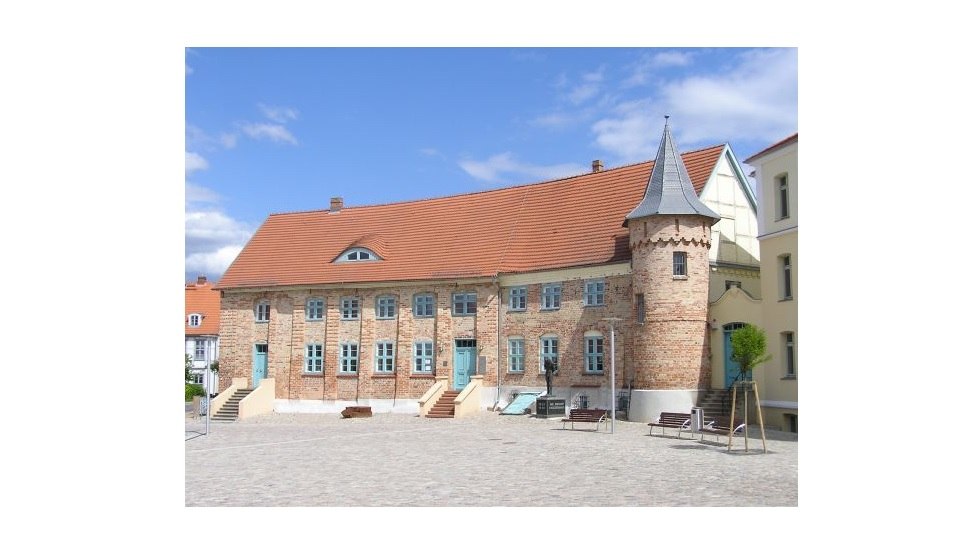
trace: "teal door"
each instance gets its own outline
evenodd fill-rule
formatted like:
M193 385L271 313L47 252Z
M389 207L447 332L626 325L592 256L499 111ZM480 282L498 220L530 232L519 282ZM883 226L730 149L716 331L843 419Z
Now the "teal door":
M253 355L253 388L257 388L262 379L267 378L267 354L268 344L255 344Z
M453 381L453 390L462 390L469 383L471 375L475 374L476 364L476 353L475 340L456 339L455 343Z
M728 388L733 384L739 375L740 369L739 364L731 359L732 351L731 336L734 331L746 325L744 323L738 322L724 325L724 335L723 339L724 343L725 375L725 387ZM746 378L751 379L751 371L746 373Z

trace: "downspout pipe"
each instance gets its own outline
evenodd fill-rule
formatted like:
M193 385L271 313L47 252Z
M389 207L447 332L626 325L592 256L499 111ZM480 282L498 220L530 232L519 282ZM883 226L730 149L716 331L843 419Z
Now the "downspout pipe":
M496 349L496 355L497 359L496 366L496 385L495 398L492 410L496 410L499 402L501 380L500 382L501 366L501 352L500 348L502 328L502 315L503 317L502 300L503 294L496 274L493 281L497 287L498 303L497 307L498 317L498 327Z

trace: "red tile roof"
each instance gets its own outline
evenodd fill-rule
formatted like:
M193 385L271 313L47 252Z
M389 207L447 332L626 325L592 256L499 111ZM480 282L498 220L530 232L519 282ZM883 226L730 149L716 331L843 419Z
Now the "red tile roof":
M185 335L217 335L219 331L220 313L220 292L216 290L211 282L204 282L203 284L189 283L185 285ZM193 313L202 314L201 326L191 328L188 324L188 315Z
M794 133L794 134L774 144L751 156L745 160L745 163L749 163L757 158L776 150L787 145L798 141L798 133Z
M217 288L288 286L420 280L492 276L499 273L522 272L625 261L629 259L628 230L622 226L625 216L641 201L653 168L651 161L552 181L447 197L361 207L346 207L335 213L327 210L274 214L265 221L219 281ZM682 155L696 192L700 193L724 149L724 144ZM341 263L332 263L337 256L350 247L365 247L373 250L384 260Z

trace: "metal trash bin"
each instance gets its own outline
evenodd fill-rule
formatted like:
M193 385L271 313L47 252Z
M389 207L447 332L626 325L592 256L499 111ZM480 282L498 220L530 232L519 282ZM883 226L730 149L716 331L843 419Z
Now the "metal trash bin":
M692 431L701 431L704 425L704 421L703 408L694 406L691 410L691 425Z

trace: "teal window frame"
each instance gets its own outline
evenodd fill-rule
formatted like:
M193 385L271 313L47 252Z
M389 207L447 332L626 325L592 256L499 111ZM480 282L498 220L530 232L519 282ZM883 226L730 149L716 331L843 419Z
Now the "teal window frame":
M413 372L418 373L433 373L433 342L430 340L421 340L413 342ZM427 360L429 361L428 365L424 362Z
M604 372L604 338L601 336L585 336L585 373L600 373Z
M307 321L318 321L324 319L325 307L325 300L321 297L312 297L307 299L305 316Z
M585 306L600 306L605 305L604 299L605 289L605 282L601 279L595 279L591 280L586 280L584 288L584 296L583 300Z
M304 373L309 374L322 374L323 370L323 345L318 343L313 343L309 344L306 344L306 348L304 362Z
M376 298L376 319L383 320L390 319L394 319L396 316L397 305L395 296L386 295L384 296L380 296Z
M508 294L509 300L508 306L510 311L525 311L527 307L527 286L521 286L519 287L511 287Z
M359 346L357 343L341 342L339 349L339 372L342 374L355 374L358 372L359 352Z
M360 319L360 309L359 298L355 297L341 297L340 302L341 320L348 321Z
M452 313L454 317L463 317L476 316L477 312L477 292L459 292L452 295L453 302Z
M515 373L524 372L525 368L525 358L526 346L524 338L512 338L508 340L508 372Z
M435 301L434 294L430 293L421 293L415 295L413 299L413 313L416 318L432 318L435 314Z
M549 336L540 338L540 354L539 358L540 368L540 372L544 374L544 365L545 359L550 358L554 360L556 367L558 367L559 357L559 346L558 337Z
M558 310L561 306L562 285L559 283L549 283L542 285L541 300L541 310Z
M376 342L375 359L375 371L379 373L393 373L395 368L394 363L394 342L386 340Z

